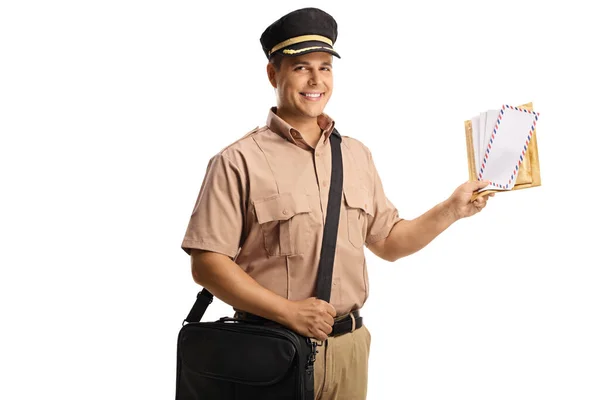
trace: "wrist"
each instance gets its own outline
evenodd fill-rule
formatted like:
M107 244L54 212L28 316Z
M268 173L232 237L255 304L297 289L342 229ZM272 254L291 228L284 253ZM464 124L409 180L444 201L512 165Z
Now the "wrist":
M457 206L456 206L454 201L450 198L441 203L442 209L441 213L445 219L449 220L450 223L454 223L460 219L460 217Z
M279 297L273 309L273 314L270 319L280 324L285 326L289 325L290 318L292 311L293 302L289 300L282 297Z

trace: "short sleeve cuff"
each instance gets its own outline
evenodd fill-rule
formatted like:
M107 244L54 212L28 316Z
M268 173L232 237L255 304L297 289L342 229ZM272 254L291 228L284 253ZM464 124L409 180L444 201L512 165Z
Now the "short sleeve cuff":
M394 225L403 219L396 215L396 217L387 224L386 225L383 230L378 233L372 234L367 237L365 243L368 245L379 241L384 239L388 237Z
M233 249L227 246L221 244L208 242L207 241L199 240L184 239L182 243L181 248L189 255L191 255L191 249L196 249L210 251L220 253L228 256L233 259L237 255L238 249L233 250Z

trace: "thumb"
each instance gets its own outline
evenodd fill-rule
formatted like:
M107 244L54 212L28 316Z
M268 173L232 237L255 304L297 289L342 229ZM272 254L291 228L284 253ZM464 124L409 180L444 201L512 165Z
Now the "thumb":
M468 185L469 190L473 192L477 190L482 189L489 185L491 182L487 180L483 180L479 181L474 181L470 182L470 185Z

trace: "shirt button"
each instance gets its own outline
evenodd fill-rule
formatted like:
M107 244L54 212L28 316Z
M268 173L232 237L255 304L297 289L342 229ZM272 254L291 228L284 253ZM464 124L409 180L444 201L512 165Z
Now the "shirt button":
M287 215L288 213L288 212L285 208L282 212L282 214Z
M316 157L320 157L321 153L319 152L317 152L316 155Z
M323 187L327 187L328 183L327 181L322 181L322 185Z

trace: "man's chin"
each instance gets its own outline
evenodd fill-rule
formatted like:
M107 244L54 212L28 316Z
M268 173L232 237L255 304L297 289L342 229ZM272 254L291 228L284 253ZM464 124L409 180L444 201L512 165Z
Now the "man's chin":
M302 112L306 117L315 118L316 118L322 114L324 110L324 107L312 107L314 108L303 109Z
M317 113L304 114L311 118L316 118L318 117L323 113L321 112Z

